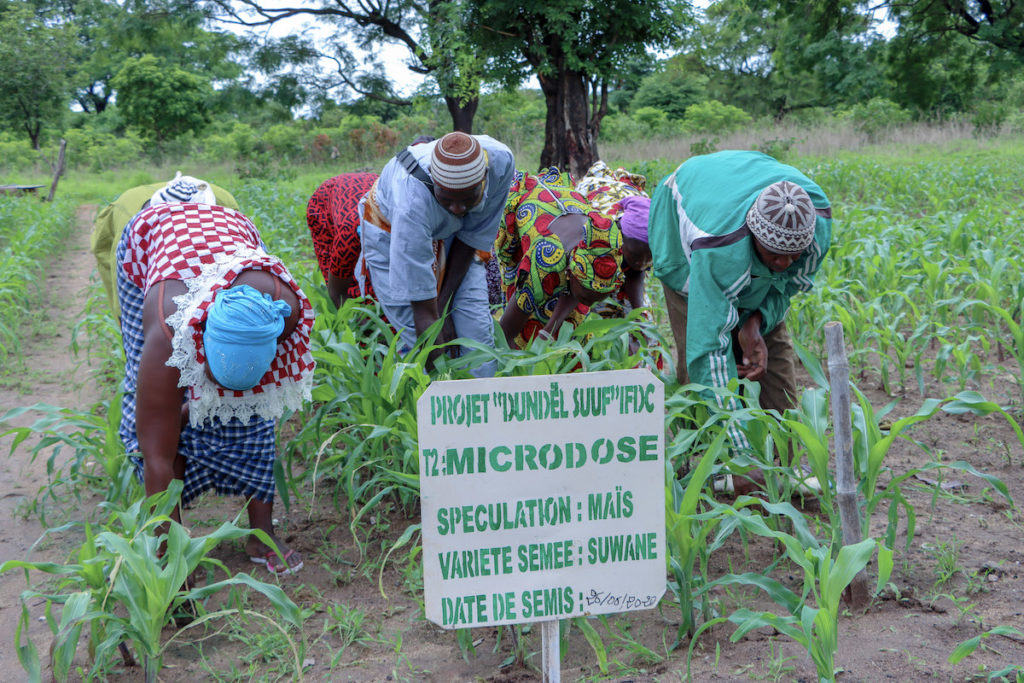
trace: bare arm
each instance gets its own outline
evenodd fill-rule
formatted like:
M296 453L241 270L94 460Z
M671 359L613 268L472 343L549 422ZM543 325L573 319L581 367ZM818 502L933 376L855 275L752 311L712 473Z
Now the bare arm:
M340 278L333 273L329 273L327 281L327 286L329 297L336 307L340 308L341 304L348 298L347 293L353 282L353 278Z
M475 255L475 250L455 237L452 241L447 257L444 278L439 295L438 310L443 310L448 307L455 293L461 284Z
M557 336L561 326L572 312L580 303L570 291L567 291L560 296L555 308L548 322L543 329L547 333L553 337Z
M433 298L425 300L410 302L412 309L415 328L417 337L422 336L431 325L439 319L437 304L437 298Z
M518 306L514 297L507 302L500 321L500 325L505 336L507 342L510 347L514 347L514 342L516 338L522 330L528 319L528 315Z
M623 288L626 294L628 300L634 309L644 306L643 302L645 275L644 271L629 269L626 273Z
M177 369L166 365L172 349L168 328L159 314L159 299L162 293L164 300L164 314L168 315L175 310L172 297L185 292L185 285L178 281L167 281L164 287L154 286L146 296L143 312L143 328L144 340L139 369L137 392L137 410L136 430L144 462L144 475L146 494L150 495L166 490L172 478L183 478L184 462L178 455L178 444L182 425L184 389L177 386L181 374Z

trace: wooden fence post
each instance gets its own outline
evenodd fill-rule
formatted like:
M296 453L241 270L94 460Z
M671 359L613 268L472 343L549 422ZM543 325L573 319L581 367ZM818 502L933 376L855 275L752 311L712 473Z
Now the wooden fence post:
M57 161L53 168L54 172L50 189L45 201L49 202L53 200L59 179L63 173L65 164L65 154L67 142L63 137L60 141Z
M849 380L849 364L847 359L842 323L835 321L825 323L825 334L834 429L835 460L837 493L836 497L840 514L843 545L853 545L863 540L860 521L860 514L857 482L853 465L851 404ZM847 603L852 609L865 609L869 602L866 571L862 570L853 580L844 595Z

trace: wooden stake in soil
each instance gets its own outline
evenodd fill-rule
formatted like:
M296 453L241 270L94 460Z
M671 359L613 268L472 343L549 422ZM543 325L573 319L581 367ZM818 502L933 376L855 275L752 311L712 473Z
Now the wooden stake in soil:
M852 446L851 403L849 381L849 367L845 347L843 328L840 322L832 321L825 324L825 333L834 428L835 460L838 504L844 545L851 545L862 541L857 484L854 472ZM847 603L852 609L865 609L869 602L866 572L862 570L853 580L844 595Z
M50 189L45 201L49 202L53 200L59 179L63 172L65 164L66 140L62 138L60 141L58 156L56 163L53 168L54 173Z
M560 683L560 658L559 635L559 620L550 620L541 622L542 652L543 683Z

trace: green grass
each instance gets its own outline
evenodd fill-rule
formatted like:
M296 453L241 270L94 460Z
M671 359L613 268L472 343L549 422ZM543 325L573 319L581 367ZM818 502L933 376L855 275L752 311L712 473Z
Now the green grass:
M28 339L23 330L25 321L39 321L38 309L46 303L46 290L41 285L50 256L59 251L59 247L73 228L75 217L75 204L70 200L64 199L51 204L42 203L30 196L0 196L0 322L0 375L7 366L9 356L20 357L23 344Z

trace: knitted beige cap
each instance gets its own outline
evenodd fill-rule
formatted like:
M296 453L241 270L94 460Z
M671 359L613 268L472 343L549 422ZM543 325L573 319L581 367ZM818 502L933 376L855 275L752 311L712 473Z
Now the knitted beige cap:
M435 184L448 190L461 190L473 187L483 180L486 170L486 161L481 145L473 136L460 132L453 132L445 135L436 143L431 155L430 176Z

